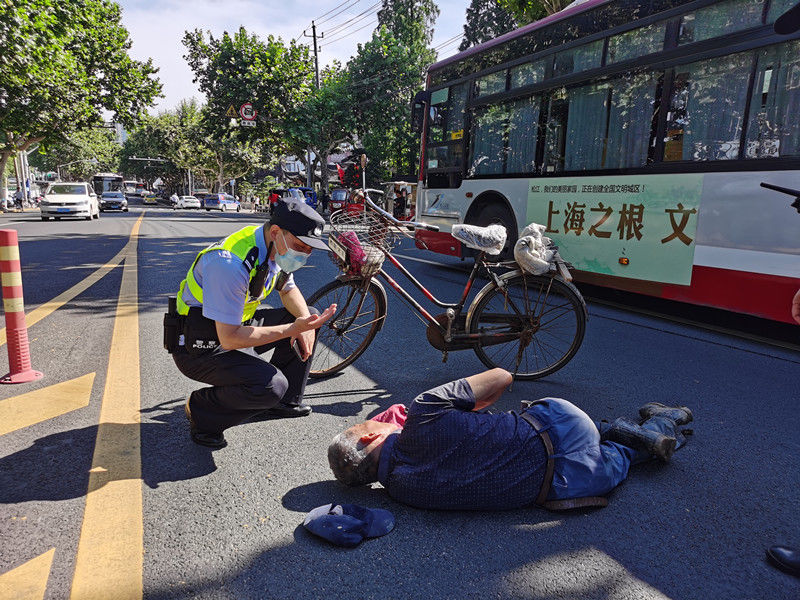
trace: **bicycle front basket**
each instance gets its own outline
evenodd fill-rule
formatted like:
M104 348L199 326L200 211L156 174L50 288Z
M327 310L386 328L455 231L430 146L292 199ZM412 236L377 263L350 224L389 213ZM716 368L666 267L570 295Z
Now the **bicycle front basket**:
M387 253L391 251L397 241L397 234L391 230L387 224L372 212L349 213L345 210L339 210L330 216L331 232L329 239L330 257L339 268L352 274L368 277L376 274L380 269Z

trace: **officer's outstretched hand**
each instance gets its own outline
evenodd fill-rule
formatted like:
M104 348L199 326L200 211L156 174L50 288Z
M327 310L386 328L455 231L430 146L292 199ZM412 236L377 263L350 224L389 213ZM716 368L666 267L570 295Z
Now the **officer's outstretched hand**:
M313 331L325 324L335 313L337 308L337 304L332 304L324 311L319 315L311 315L307 317L297 318L292 326L295 332L291 337L298 340L303 361L307 361L312 352L314 341L314 336Z

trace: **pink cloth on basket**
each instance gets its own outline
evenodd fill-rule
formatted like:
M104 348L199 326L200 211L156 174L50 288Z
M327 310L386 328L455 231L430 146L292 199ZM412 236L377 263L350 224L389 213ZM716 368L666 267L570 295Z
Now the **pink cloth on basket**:
M350 269L353 274L360 274L362 265L364 264L365 258L365 254L361 244L355 232L353 231L347 231L339 234L339 241L347 248L350 262Z

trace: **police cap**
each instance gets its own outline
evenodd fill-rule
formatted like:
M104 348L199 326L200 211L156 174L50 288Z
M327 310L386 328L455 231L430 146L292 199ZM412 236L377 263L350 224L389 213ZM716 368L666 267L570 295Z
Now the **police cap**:
M292 200L280 199L272 207L271 225L276 225L292 234L306 244L314 248L328 250L327 244L321 239L324 227L324 219L311 207L305 203Z

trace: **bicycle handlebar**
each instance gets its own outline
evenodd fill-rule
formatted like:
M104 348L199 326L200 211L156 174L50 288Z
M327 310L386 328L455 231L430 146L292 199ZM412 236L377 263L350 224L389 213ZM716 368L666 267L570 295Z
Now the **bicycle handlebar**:
M800 198L800 191L791 189L792 188L786 188L763 182L761 182L759 186L769 189Z
M367 204L375 211L398 227L412 227L415 229L419 229L436 232L437 232L441 229L437 226L421 222L403 221L398 220L394 216L378 206L365 193L364 197Z

